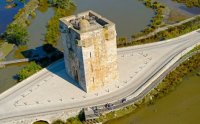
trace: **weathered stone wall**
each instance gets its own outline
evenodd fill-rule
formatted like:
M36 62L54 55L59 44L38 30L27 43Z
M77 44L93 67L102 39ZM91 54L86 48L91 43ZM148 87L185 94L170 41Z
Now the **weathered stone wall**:
M82 48L77 45L77 37L79 37L79 34L78 34L65 25L63 25L65 28L65 30L62 34L62 38L64 50L64 58L66 70L70 77L71 77L77 81L81 86L84 90L86 90L85 84L84 68L83 61L82 52Z
M118 81L118 77L117 60L116 40L116 35L115 28L116 27L112 26L111 27L106 29L102 28L101 29L86 33L81 35L81 39L83 36L82 43L87 42L89 42L87 46L83 48L83 55L85 68L85 72L87 88L88 91L92 91L97 89L109 83L113 83L114 81ZM108 32L110 33L105 33Z
M101 24L97 24L96 27L91 27L91 29L86 31L78 30L72 27L68 20L77 18L75 16L71 16L66 19L66 22L61 21L61 26L62 38L64 50L64 56L66 69L68 74L80 84L80 85L86 92L90 92L102 87L110 83L117 82L119 78L118 76L117 59L116 36L116 32L115 25L109 21L103 18L102 22L106 24L103 27Z

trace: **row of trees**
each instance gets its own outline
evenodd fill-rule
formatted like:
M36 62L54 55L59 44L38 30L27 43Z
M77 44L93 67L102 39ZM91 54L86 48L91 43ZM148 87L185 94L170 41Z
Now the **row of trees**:
M51 0L49 1L54 7L58 8L67 9L69 9L72 4L73 6L73 4L72 0Z
M56 7L55 11L55 15L49 20L47 28L47 31L45 35L45 41L48 45L49 44L55 45L59 40L60 35L59 26L59 19L62 17L71 15L75 10L76 7L75 6L71 1L72 0L52 0L51 4ZM64 5L63 3L64 1Z
M172 0L180 3L184 3L187 7L200 7L200 0Z

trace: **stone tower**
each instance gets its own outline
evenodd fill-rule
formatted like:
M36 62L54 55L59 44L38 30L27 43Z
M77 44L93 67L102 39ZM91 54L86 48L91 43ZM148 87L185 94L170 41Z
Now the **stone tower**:
M118 76L117 58L116 37L116 33L115 24L105 18L102 17L98 14L92 11L87 11L76 15L65 17L60 19L60 28L62 36L62 40L64 49L64 57L66 70L69 75L80 84L80 85L86 92L90 92L100 88L107 84L117 82L119 77Z

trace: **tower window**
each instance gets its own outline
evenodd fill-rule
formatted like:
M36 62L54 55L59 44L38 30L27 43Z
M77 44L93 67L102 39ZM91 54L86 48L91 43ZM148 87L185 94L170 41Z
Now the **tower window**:
M92 57L92 53L90 51L90 59Z
M93 67L91 63L91 70L93 73Z

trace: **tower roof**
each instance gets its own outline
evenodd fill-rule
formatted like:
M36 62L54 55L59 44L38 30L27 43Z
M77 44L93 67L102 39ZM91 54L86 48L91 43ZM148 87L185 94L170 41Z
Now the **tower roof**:
M80 30L83 31L87 31L89 29L90 25L89 21L85 19L81 19L79 23Z
M113 23L107 19L96 13L90 10L89 11L83 12L76 15L74 15L66 17L61 18L60 21L65 24L68 28L70 28L76 32L80 34L81 33L89 32L92 31L107 27L112 26L115 24Z

